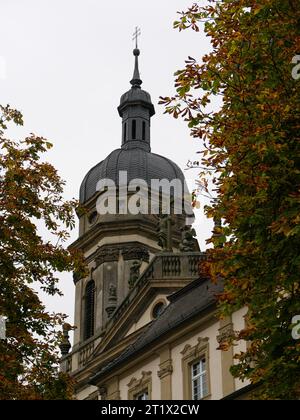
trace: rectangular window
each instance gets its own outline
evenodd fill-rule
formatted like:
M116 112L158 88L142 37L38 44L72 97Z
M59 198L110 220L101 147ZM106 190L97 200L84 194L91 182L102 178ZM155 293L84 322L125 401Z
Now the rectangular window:
M136 138L136 120L132 120L132 139L135 140Z
M192 392L192 399L195 400L200 400L204 398L208 395L208 382L207 373L206 360L207 359L203 358L198 361L192 364L191 367Z
M146 139L146 125L145 121L143 121L142 126L142 140L145 141Z
M95 305L95 284L94 280L90 280L87 284L86 286L85 293L85 307L84 328L84 339L87 340L93 336L94 334L94 327Z

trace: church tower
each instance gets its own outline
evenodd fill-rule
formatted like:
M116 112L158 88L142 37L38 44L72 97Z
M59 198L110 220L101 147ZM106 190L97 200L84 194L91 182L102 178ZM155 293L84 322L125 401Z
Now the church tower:
M150 188L153 179L160 181L165 180L169 182L178 181L185 187L185 178L180 168L173 162L167 158L151 152L151 119L155 113L150 94L141 88L142 84L139 71L139 62L140 50L136 47L133 52L134 56L134 71L130 89L122 95L118 109L122 122L121 146L90 170L85 177L80 188L80 202L85 211L78 213L79 221L79 238L70 247L83 251L89 273L85 279L74 275L74 281L76 290L75 307L75 329L73 352L85 347L84 355L80 353L74 369L81 367L105 334L116 309L124 304L128 295L133 293L135 282L145 271L155 256L164 251L172 253L180 252L180 245L186 221L186 213L161 216L161 206L162 196L159 190L157 196L159 211L152 213L149 204L148 211L135 214L127 211L128 199L134 192L126 192L128 197L124 200L124 194L129 183L138 179ZM103 194L107 194L107 190L100 191L98 187L100 181L109 179L116 185L116 214L99 214L97 206ZM120 179L120 173L126 174L126 183ZM183 203L184 189L180 198ZM195 242L195 251L200 250ZM93 343L89 348L88 343Z
M170 400L249 399L253 389L251 384L246 386L232 376L229 368L234 365L234 352L245 352L247 343L239 342L228 349L228 337L245 326L247 308L240 309L231 316L219 320L217 298L223 291L223 281L212 282L206 268L207 255L200 251L192 228L193 212L188 200L184 174L174 162L151 151L151 118L156 114L149 93L143 90L139 70L139 48L134 50L134 72L130 88L121 98L118 111L122 120L120 148L113 151L88 172L80 186L79 237L70 247L83 252L88 269L85 277L74 274L75 294L75 328L72 350L69 338L70 324L63 325L61 369L74 379L74 398L78 400ZM112 406L104 403L102 414Z

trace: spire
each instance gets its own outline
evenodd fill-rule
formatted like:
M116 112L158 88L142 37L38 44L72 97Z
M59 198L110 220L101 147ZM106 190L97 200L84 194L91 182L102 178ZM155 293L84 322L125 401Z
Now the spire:
M138 58L140 54L140 50L136 48L136 49L133 50L133 53L135 57L135 66L134 71L133 78L130 82L132 86L136 88L140 88L141 84L142 84L142 80L140 79L139 66L138 62Z
M140 54L140 50L138 48L138 38L141 34L141 32L140 28L136 27L135 31L133 35L133 40L135 40L136 46L135 44L135 49L133 50L133 54L135 57L135 64L133 77L131 81L130 82L132 86L136 88L140 88L142 81L140 78L139 67L138 58Z
M150 133L151 117L155 114L155 110L151 100L150 94L141 88L142 82L139 71L139 65L138 58L140 54L140 50L138 48L138 37L141 33L140 29L136 27L133 39L135 42L135 48L133 52L135 59L135 64L133 77L130 82L132 86L128 91L121 96L120 103L118 110L119 114L122 119L122 149L130 149L139 148L151 152L150 141Z

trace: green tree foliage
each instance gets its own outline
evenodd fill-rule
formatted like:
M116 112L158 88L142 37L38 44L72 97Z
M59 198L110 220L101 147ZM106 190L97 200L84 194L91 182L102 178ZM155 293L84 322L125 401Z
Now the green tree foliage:
M222 226L211 240L216 246L210 253L210 268L213 279L222 276L225 280L225 290L220 299L223 316L243 307L248 307L247 328L236 333L235 340L247 340L250 344L246 352L237 354L237 364L231 369L234 375L242 379L250 379L253 384L261 382L260 399L295 399L300 397L300 341L292 338L292 318L300 313L300 292L299 285L300 263L300 73L297 58L300 53L300 0L210 0L207 6L193 5L188 11L180 13L180 19L173 25L180 30L191 28L198 32L203 24L207 36L211 38L212 50L200 60L189 57L184 68L176 73L176 96L160 99L166 107L166 112L185 119L191 129L192 136L203 140L203 165L215 171L214 186L217 192L217 199L206 211L209 216L223 221ZM211 111L211 101L216 95L222 99L221 108Z
M47 312L36 291L40 289L52 296L60 293L57 286L58 280L55 273L65 271L83 271L82 257L70 252L62 246L68 235L67 230L74 227L74 210L75 202L64 202L62 196L64 184L53 167L49 163L41 161L41 156L52 145L41 137L31 135L23 141L16 142L5 138L9 124L23 125L22 114L8 107L0 106L0 287L0 315L7 317L7 338L0 340L0 399L69 399L72 394L72 382L69 377L58 371L59 356L58 347L60 336L57 327L64 322L65 316L61 314L51 314ZM55 239L55 243L45 241L39 234L36 223L43 223Z

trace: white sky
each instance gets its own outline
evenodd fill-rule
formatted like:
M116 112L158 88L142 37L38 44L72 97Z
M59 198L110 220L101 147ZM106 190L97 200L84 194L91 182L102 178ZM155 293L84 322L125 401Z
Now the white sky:
M185 31L180 33L173 29L173 22L176 18L176 12L185 9L192 4L192 0L160 0L144 1L132 0L107 2L102 0L0 0L0 102L3 106L8 103L24 113L25 125L22 134L33 132L49 139L55 146L46 158L58 169L60 176L67 181L65 198L77 198L80 184L87 171L121 144L121 120L117 111L121 94L129 89L133 71L132 36L135 26L140 26L143 32L138 44L141 50L140 67L143 88L151 94L157 113L152 119L152 152L164 155L173 160L183 169L189 159L197 159L196 152L201 145L189 135L189 131L185 123L163 114L163 107L157 105L159 96L171 96L174 92L174 71L184 67L184 60L189 56L200 58L209 51L209 41L202 32ZM69 314L73 320L74 290L71 274L61 274L61 288L66 296L60 299L46 298L48 310L56 310ZM205 240L210 236L211 222L206 220L201 211L197 211L196 226L201 249L205 249ZM188 171L186 175L191 186L198 172ZM72 241L77 238L77 229L72 234Z

